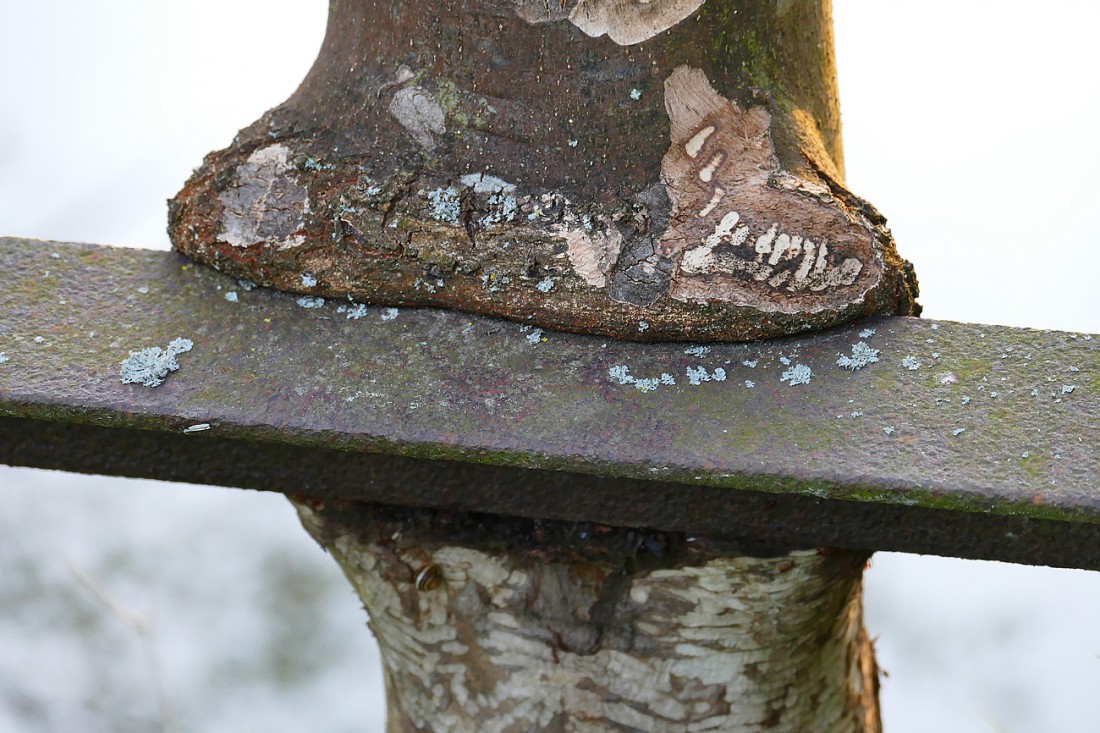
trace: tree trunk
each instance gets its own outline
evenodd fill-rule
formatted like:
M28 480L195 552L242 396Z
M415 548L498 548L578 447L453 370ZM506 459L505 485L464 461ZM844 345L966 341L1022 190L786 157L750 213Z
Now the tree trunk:
M171 205L170 237L179 250L239 277L291 291L382 304L444 307L512 318L548 327L644 340L753 339L818 329L869 314L915 314L916 281L876 210L844 189L829 0L401 0L333 0L324 48L298 92L205 161Z
M868 555L854 552L772 552L708 538L563 523L302 501L297 504L304 526L335 557L361 597L381 647L387 691L389 733L448 733L680 731L867 732L880 730L874 652L862 625L861 574Z
M844 189L829 0L333 0L321 55L297 92L204 162L170 206L170 232L175 248L240 278L313 296L344 297L377 304L444 307L516 319L543 326L643 340L755 339L822 328L869 314L916 314L916 280L875 209ZM874 654L861 622L862 553L748 549L716 538L661 535L635 530L373 507L299 502L303 524L338 560L363 599L386 661L390 733L573 731L878 731Z

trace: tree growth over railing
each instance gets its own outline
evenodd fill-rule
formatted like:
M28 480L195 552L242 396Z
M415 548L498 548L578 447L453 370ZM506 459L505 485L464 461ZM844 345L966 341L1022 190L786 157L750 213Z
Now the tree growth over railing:
M671 148L657 160L652 145L578 174L548 152L562 95L526 86L536 130L531 162L511 150L518 173L506 178L467 155L473 143L532 143L479 121L478 77L464 78L460 59L434 57L454 28L410 4L391 32L431 29L443 38L415 46L383 85L351 81L334 61L356 53L367 10L337 2L327 50L299 93L199 171L172 209L177 245L234 274L300 292L299 300L240 287L229 300L209 289L233 281L165 258L65 246L55 259L82 264L89 283L152 267L169 297L152 322L113 306L90 283L82 310L144 335L121 373L157 391L123 385L105 353L66 353L71 385L34 367L12 369L5 394L13 435L60 435L67 444L152 440L164 463L143 468L148 455L52 457L56 465L279 488L295 496L308 529L335 554L366 602L386 653L393 730L576 726L685 726L707 720L715 729L876 729L875 665L860 621L858 583L867 550L888 548L1094 567L1095 443L1068 438L1092 430L1091 384L1048 384L1063 359L1094 375L1096 352L1086 337L898 320L868 321L820 335L746 345L634 345L542 330L554 325L640 339L773 336L878 313L913 313L914 282L873 210L843 190L828 106L782 71L813 27L816 67L828 88L827 15L773 9L706 24L734 5L713 2L658 30L627 97L643 104L638 114L604 103L626 132L656 136ZM488 39L508 28L596 46L584 72L621 81L601 65L630 68L633 36L612 23L599 33L576 19L629 16L631 7L577 3L568 16L528 18L521 6ZM379 303L448 306L535 323L521 326L438 312L378 311L364 305L324 305L335 294ZM49 286L22 277L4 313L44 318ZM746 58L675 41L693 30L717 35ZM43 252L11 240L11 272L30 272ZM725 98L704 71L663 56L734 69ZM344 332L351 312L390 324L367 339ZM9 442L18 463L46 462L25 439ZM457 72L472 88L446 83L415 67ZM331 363L312 348L322 336L341 347ZM348 506L347 500L421 507L416 511ZM578 128L598 138L602 117ZM549 181L566 193L529 193ZM504 45L505 59L533 45ZM380 175L371 165L414 172ZM753 51L748 37L776 44Z

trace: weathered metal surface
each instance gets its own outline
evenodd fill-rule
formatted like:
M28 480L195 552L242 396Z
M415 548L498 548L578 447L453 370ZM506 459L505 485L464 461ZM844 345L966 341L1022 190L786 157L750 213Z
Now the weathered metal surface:
M649 345L531 330L517 324L434 310L362 308L353 319L332 301L319 308L302 308L291 295L240 287L236 281L170 253L0 239L0 353L0 462L271 489L311 495L740 536L767 542L913 551L1100 569L1100 429L1100 336L898 318L879 319L811 336L755 344ZM178 337L193 339L194 349L177 357L181 368L156 388L121 383L120 363L132 351L166 344ZM878 361L852 372L835 364L861 340L879 351ZM782 380L809 367L808 385Z

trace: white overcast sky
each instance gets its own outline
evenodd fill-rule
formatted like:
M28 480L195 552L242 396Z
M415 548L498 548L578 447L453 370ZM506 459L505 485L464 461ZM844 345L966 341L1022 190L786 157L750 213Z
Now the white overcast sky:
M915 262L927 317L1100 333L1100 136L1100 2L1080 0L987 3L976 0L928 0L918 3L834 0L848 184L887 215L903 255ZM321 41L327 5L319 0L193 0L189 2L40 0L5 3L0 12L0 234L166 249L166 203L208 151L227 146L236 131L288 96L306 73ZM1100 730L1099 575L883 555L868 576L868 602L884 665L894 674L883 689L888 732ZM0 473L0 488L34 482L29 472Z

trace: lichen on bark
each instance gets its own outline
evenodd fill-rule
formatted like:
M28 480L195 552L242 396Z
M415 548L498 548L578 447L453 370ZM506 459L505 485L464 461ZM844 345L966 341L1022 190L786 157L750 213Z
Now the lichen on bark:
M843 187L827 7L811 12L740 0L653 3L595 2L537 4L492 0L477 5L407 2L382 15L362 0L337 0L322 55L297 93L239 136L229 149L212 154L171 204L170 231L175 248L236 276L300 293L299 273L313 272L320 283L308 293L387 305L444 307L520 320L545 327L640 340L747 340L819 329L871 314L916 314L916 280L877 212ZM662 16L669 27L624 47L609 29ZM685 122L695 102L708 112ZM496 190L470 180L502 181ZM577 27L581 16L596 25Z

